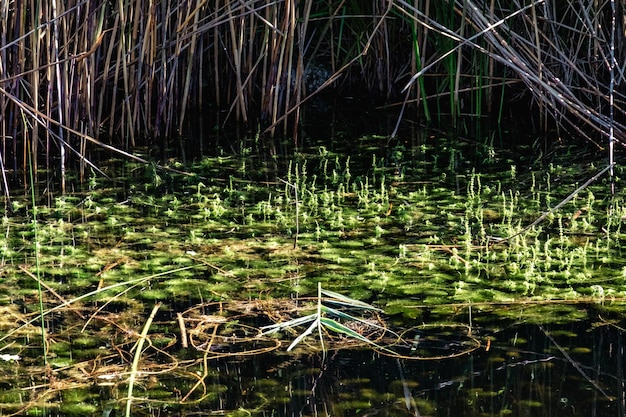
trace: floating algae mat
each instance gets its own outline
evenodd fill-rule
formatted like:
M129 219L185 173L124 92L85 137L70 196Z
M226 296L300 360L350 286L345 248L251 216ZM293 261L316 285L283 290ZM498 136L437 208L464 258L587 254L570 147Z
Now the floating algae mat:
M546 164L515 159L487 145L471 145L433 137L423 143L380 145L378 139L361 138L362 151L346 153L339 146L315 145L286 159L256 153L253 142L239 154L206 157L188 166L171 163L193 175L182 175L128 163L116 184L94 177L82 192L49 198L34 211L31 203L14 196L2 220L0 302L0 415L153 416L161 415L300 416L385 416L485 415L608 416L625 415L623 342L626 283L625 236L621 229L626 215L623 191L612 197L604 176L555 210L574 190L604 167L603 162L556 161ZM525 230L545 212L545 220ZM38 308L40 286L43 312Z

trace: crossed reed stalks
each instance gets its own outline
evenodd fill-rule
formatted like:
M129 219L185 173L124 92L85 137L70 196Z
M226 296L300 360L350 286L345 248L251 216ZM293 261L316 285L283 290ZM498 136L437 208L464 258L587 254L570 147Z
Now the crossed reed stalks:
M66 172L77 172L82 179L96 148L127 154L138 145L168 146L168 139L185 135L189 113L226 111L226 120L261 127L265 134L297 137L302 107L310 98L328 91L377 97L382 102L401 105L400 120L407 116L406 109L415 108L413 115L425 119L493 116L501 121L509 101L519 99L534 103L543 129L553 126L611 149L624 141L624 95L620 89L624 75L624 18L626 0L585 1L581 0L452 0L437 2L426 0L315 1L311 0L185 0L99 2L92 0L57 1L9 0L0 2L0 120L0 159L5 191L9 188L8 173L26 172L26 155L32 154L35 172L40 164L58 171L64 185ZM314 85L310 83L314 69L325 75Z

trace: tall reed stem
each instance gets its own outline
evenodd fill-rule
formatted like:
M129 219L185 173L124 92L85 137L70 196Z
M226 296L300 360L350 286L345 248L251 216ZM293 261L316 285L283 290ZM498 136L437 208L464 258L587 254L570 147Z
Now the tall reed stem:
M29 174L31 193L32 215L33 217L32 222L33 230L35 262L35 274L37 278L37 290L40 325L42 344L42 353L44 366L47 370L47 360L48 354L47 339L45 323L45 317L42 286L40 272L40 248L37 217L37 208L35 194L35 185L33 172L34 168L31 160L29 157Z

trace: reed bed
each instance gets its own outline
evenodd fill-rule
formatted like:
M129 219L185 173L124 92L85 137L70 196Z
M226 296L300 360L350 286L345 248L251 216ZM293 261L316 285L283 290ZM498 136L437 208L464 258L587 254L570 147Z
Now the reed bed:
M225 110L226 120L258 128L267 136L281 135L296 138L304 104L313 96L357 95L372 98L379 103L398 104L400 121L407 117L456 121L462 117L493 117L500 121L512 100L534 104L542 130L557 126L561 135L569 132L610 149L624 141L624 96L619 87L623 82L624 67L623 14L626 1L464 0L433 2L429 0L356 1L234 0L174 0L98 2L92 0L52 1L17 0L0 2L0 60L1 156L4 190L11 185L6 173L24 173L29 152L33 157L35 172L41 164L58 172L64 185L67 171L83 176L95 149L100 147L127 155L140 144L167 148L170 138L187 137L187 123L192 114L208 115Z

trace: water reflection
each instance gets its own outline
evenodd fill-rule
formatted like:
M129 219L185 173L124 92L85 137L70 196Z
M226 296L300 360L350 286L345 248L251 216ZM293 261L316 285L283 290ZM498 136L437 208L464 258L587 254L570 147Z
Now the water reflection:
M479 336L484 346L470 354L447 359L421 360L399 359L363 349L329 351L325 358L321 352L288 354L280 350L267 354L223 360L208 365L217 372L204 383L219 392L216 398L197 409L186 409L189 413L207 415L324 416L624 416L624 396L623 341L624 329L614 321L588 321L564 325L544 325L534 324L516 325L492 332L483 331ZM458 336L450 333L436 339L441 345L459 340Z

